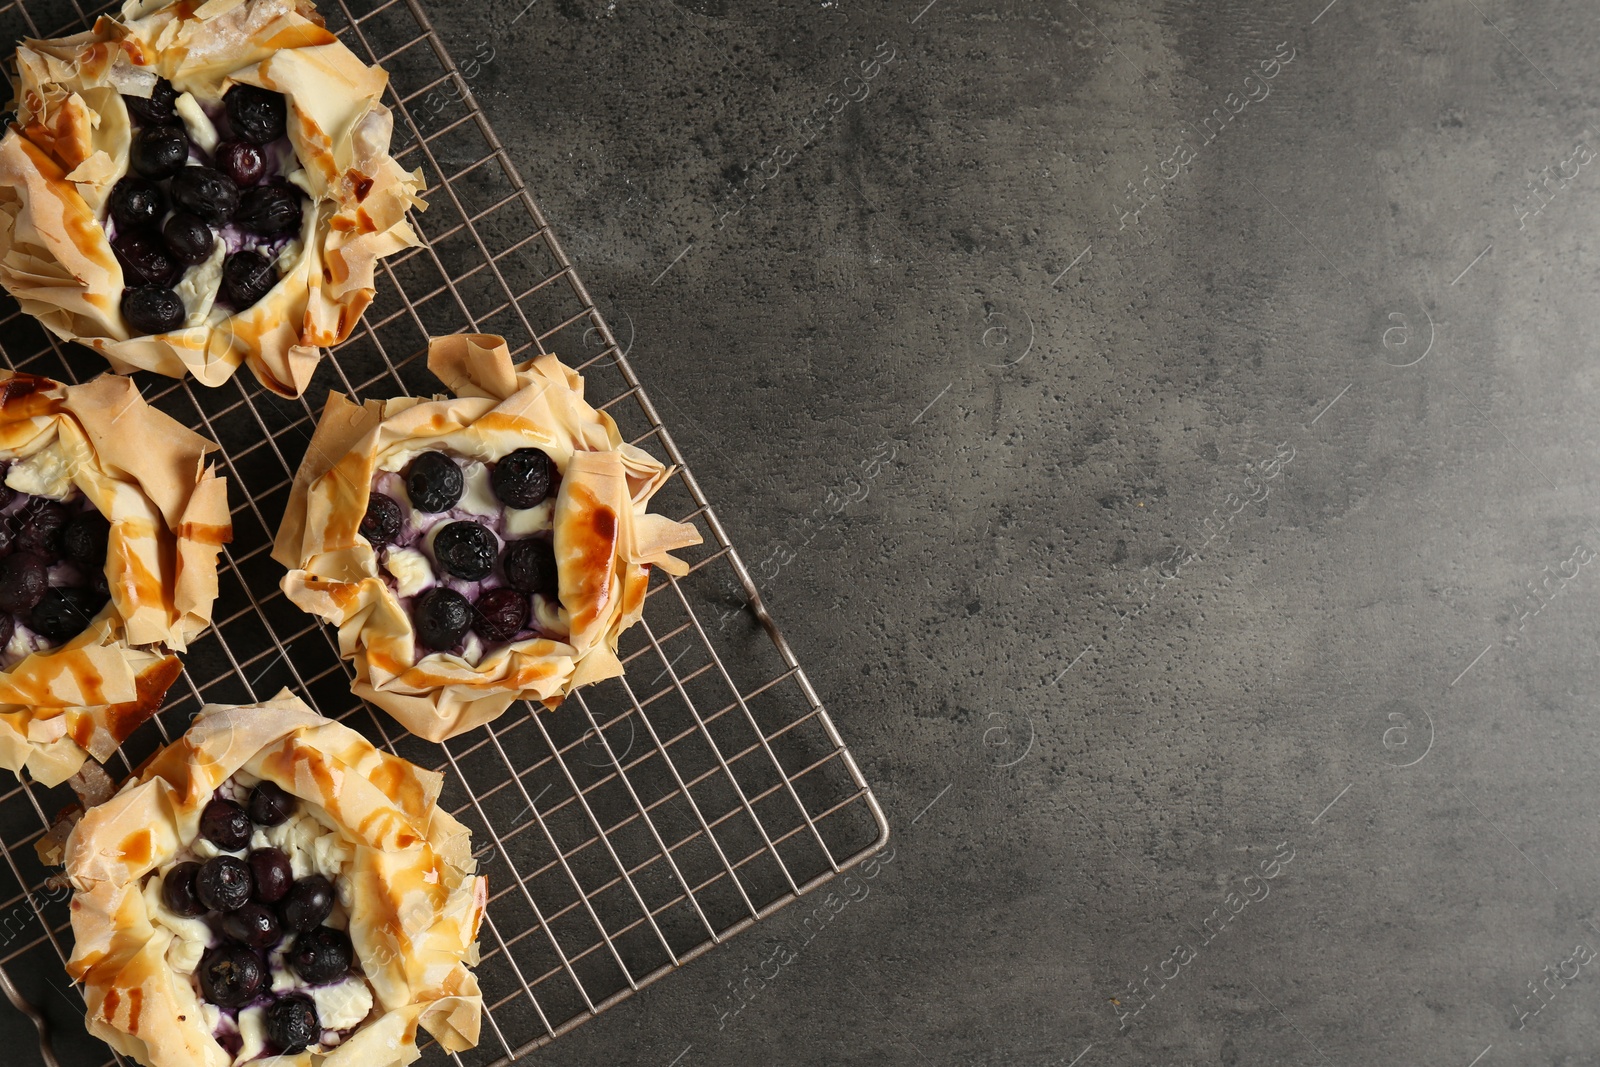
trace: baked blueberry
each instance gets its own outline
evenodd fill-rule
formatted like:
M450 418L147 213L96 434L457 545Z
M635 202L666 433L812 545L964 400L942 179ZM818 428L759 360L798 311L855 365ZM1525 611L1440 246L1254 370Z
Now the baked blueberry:
M240 805L222 798L214 798L203 808L199 822L199 834L223 851L237 851L243 849L249 842L252 830L250 817Z
M83 631L99 613L109 599L108 595L92 589L78 588L50 587L28 616L28 627L48 640L59 642L68 640Z
M392 543L399 534L403 520L402 511L397 501L385 494L373 493L369 495L367 507L360 526L360 532L375 549Z
M0 508L7 506L17 497L17 491L6 485L3 479L9 474L10 464L0 466Z
M262 780L253 790L249 802L248 813L251 821L262 826L277 826L287 822L296 810L296 800L293 796L271 781Z
M114 253L123 270L125 283L131 286L147 285L165 287L175 283L181 271L180 266L156 234L130 230L118 233L111 243Z
M214 235L206 221L195 214L184 211L175 213L162 225L161 232L163 243L171 256L181 262L190 265L202 263L212 255L215 247Z
M159 223L166 210L165 195L156 183L131 175L119 181L113 189L110 200L110 214L119 231L153 230Z
M178 121L174 109L175 100L178 94L170 82L163 78L159 79L149 98L144 98L124 95L122 99L131 115L138 121L145 124L170 124Z
M9 613L27 613L43 599L48 588L48 574L45 562L33 553L17 552L0 560L0 610Z
M247 189L242 193L239 206L233 217L234 224L248 232L271 238L299 232L302 218L302 205L297 191L278 185L266 185Z
M448 523L434 535L432 550L437 564L447 573L468 581L478 581L488 576L492 570L499 549L494 534L478 522L465 520Z
M5 647L10 641L14 633L15 627L15 621L12 615L6 614L0 614L0 648Z
M312 875L295 882L280 902L278 909L285 933L303 933L317 928L331 913L335 898L334 888L329 879L321 875Z
M37 554L50 563L61 555L64 530L71 518L62 503L44 498L34 498L15 514L15 550Z
M251 870L253 881L253 898L260 903L276 904L286 896L293 884L292 868L286 853L279 848L271 847L252 851L247 861Z
M540 593L553 597L558 595L558 572L552 542L541 538L530 538L507 543L501 558L502 569L509 587L525 593Z
M157 285L143 285L124 290L120 302L121 312L131 328L140 336L158 335L176 330L183 326L187 316L183 302L173 290Z
M509 507L528 508L536 506L548 497L551 483L552 464L548 456L537 448L519 448L496 461L490 475L491 488L498 499Z
M275 944L280 938L280 928L278 916L270 909L259 903L247 903L237 910L224 915L221 922L222 933L230 939L253 948L267 948Z
M196 893L201 902L210 910L229 912L236 910L248 903L252 890L252 878L249 867L243 860L230 856L218 856L204 862L195 878Z
M197 972L203 995L207 1001L220 1007L239 1007L254 999L266 984L267 971L260 957L248 947L236 944L223 944L211 950L203 957Z
M354 956L352 943L347 933L327 926L322 926L298 936L286 957L290 967L302 980L313 985L329 984L345 976L349 971Z
M185 862L176 865L164 876L162 886L162 902L169 911L184 917L194 917L204 914L207 909L196 894L196 877L201 867L198 862Z
M492 642L502 642L510 640L527 625L530 611L527 594L508 588L497 588L483 593L478 599L474 607L473 629L484 640Z
M448 650L458 645L473 623L473 608L463 595L445 587L436 587L420 595L415 604L414 617L417 640L425 647L432 650Z
M432 513L442 512L454 506L460 499L464 491L464 479L460 466L439 451L425 451L414 458L406 470L405 483L408 496L412 505L419 510Z
M229 176L240 187L254 186L265 173L265 156L260 146L246 141L236 140L219 143L215 153L215 163L218 169Z
M190 144L187 132L181 124L145 125L133 137L130 149L129 161L134 171L147 178L160 179L171 177L186 166L189 154Z
M313 1000L303 995L289 995L279 999L268 1008L266 1016L266 1032L268 1040L285 1056L299 1053L320 1040L322 1025Z
M62 548L66 557L87 568L98 569L106 563L109 535L109 522L99 511L91 511L73 518L65 527L62 534Z
M269 292L278 283L278 276L273 262L257 251L245 250L228 255L224 263L221 293L236 310L243 310L253 306Z
M214 226L220 226L231 218L239 203L239 189L232 179L214 168L202 166L183 167L173 178L169 191L174 208L191 212Z
M286 129L286 102L283 95L253 86L238 84L229 89L223 98L233 133L238 137L260 145L284 136Z

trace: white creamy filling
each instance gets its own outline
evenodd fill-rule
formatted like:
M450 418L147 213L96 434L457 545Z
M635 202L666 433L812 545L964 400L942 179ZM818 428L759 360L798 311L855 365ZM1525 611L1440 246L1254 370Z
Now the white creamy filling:
M238 1017L238 1027L242 1042L240 1052L234 1057L233 1064L238 1065L256 1058L266 1050L266 1029L265 1025L266 1007L251 1007L240 1011Z
M211 930L202 919L179 916L165 907L161 897L162 877L149 879L143 893L147 912L153 925L166 929L174 935L166 954L167 961L175 973L192 975L212 940Z
M185 326L189 328L205 325L210 315L221 284L223 265L227 252L226 242L219 235L215 240L212 253L205 261L187 268L175 289L186 310Z
M426 556L414 549L389 548L384 567L396 579L398 595L402 597L415 596L430 585L435 578Z
M209 156L213 155L219 141L217 130L196 99L190 92L184 92L175 99L174 109L185 125L191 142Z
M464 489L461 499L456 505L458 509L480 515L492 517L501 513L505 507L494 494L490 481L490 472L487 464L474 460L463 460L458 458L457 462L462 469L464 480Z
M505 508L502 528L507 539L518 539L553 529L553 515L556 497L552 496L537 506L525 509Z
M373 1005L373 996L368 984L361 978L353 976L335 985L309 990L316 1007L319 1019L326 1030L344 1030L352 1028L365 1020Z
M60 500L67 498L74 491L70 461L58 442L54 442L31 455L12 464L6 475L5 484L18 492Z

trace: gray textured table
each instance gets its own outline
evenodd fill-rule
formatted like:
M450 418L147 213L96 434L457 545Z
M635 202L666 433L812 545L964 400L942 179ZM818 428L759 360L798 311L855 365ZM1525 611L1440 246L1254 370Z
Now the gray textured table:
M1585 793L1597 744L1595 418L1593 214L1600 188L1593 12L1544 0L1167 2L579 0L432 5L440 32L459 56L494 43L474 89L619 333L892 819L894 855L830 900L787 910L530 1058L548 1064L1431 1064L1587 1063L1600 1040L1600 999L1588 967L1600 945L1600 826ZM20 1016L2 1014L7 1040L29 1039Z

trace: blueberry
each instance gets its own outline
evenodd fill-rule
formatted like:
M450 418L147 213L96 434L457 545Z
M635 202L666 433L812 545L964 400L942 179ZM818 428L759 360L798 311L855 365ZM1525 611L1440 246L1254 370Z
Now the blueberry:
M222 932L230 939L253 948L269 948L280 939L280 929L278 917L272 910L258 903L248 903L237 910L226 914L221 921Z
M53 587L47 590L43 598L28 616L27 624L32 631L49 640L59 642L68 640L83 631L99 613L110 597L93 589Z
M123 95L123 100L131 115L141 123L158 125L178 122L174 109L175 100L178 94L170 82L164 79L159 79L149 98L143 98Z
M267 971L260 957L246 946L234 944L224 944L208 952L203 958L197 971L203 995L208 1002L221 1007L240 1007L254 999L266 984Z
M322 1024L313 1001L308 996L292 994L275 1001L268 1009L266 1016L266 1032L268 1040L284 1055L294 1055L319 1042Z
M494 465L490 478L492 491L500 501L510 507L527 508L536 506L548 497L551 483L552 463L545 453L535 448L520 448L501 458Z
M11 503L17 496L17 491L5 484L3 479L9 473L10 465L0 466L0 508L3 508Z
M152 336L174 331L182 327L187 317L187 312L182 301L172 289L152 285L144 285L124 290L120 305L123 316L137 336Z
M247 232L268 237L274 237L299 232L302 219L302 205L297 192L279 185L265 185L244 190L233 218L234 223Z
M480 523L464 520L449 523L437 532L432 543L432 550L436 561L445 572L468 581L478 581L488 576L492 569L499 549L494 534Z
M207 909L196 894L196 876L202 866L196 862L185 862L176 865L167 872L162 883L162 902L168 910L180 916L195 917L205 913Z
M160 238L155 234L132 230L118 233L111 243L113 251L123 270L125 283L130 286L144 285L166 287L175 283L181 272L181 266L168 251Z
M471 605L463 595L445 587L436 587L419 596L413 608L417 641L426 648L434 650L445 650L457 646L472 624L473 614Z
M31 553L15 553L0 560L0 610L9 613L27 613L43 599L48 588L48 573L44 560Z
M231 856L218 856L206 861L196 876L196 893L209 910L227 912L236 910L248 902L252 891L252 877L249 866L242 860Z
M14 633L15 627L15 620L10 614L0 614L0 648L5 647L10 641Z
M374 549L393 543L400 531L403 519L400 505L391 497L378 493L371 493L360 527L360 532Z
M295 881L279 904L278 909L284 932L303 933L317 928L331 913L335 898L334 888L330 880L321 875L314 875Z
M169 253L180 262L192 265L202 263L212 255L215 243L213 233L209 225L199 216L189 212L177 212L167 219L161 230L162 240Z
M265 171L265 155L260 147L247 141L224 141L216 147L215 160L216 167L227 175L240 187L252 186L259 182Z
M508 588L499 588L482 593L474 608L473 628L480 637L489 642L502 642L510 640L527 625L530 612L527 594Z
M244 310L253 306L269 292L278 283L278 277L274 264L259 252L246 250L230 254L224 262L221 293L236 310Z
M173 177L169 192L175 210L187 210L214 226L220 226L231 218L239 203L239 189L230 177L209 166L185 166Z
M70 515L61 503L43 498L34 498L15 514L14 519L16 534L14 546L18 551L36 553L48 563L59 558L62 550L64 531L70 520Z
M62 532L62 547L66 557L86 568L95 569L103 568L106 562L110 527L107 519L99 511L92 511L80 515L69 522Z
M312 985L325 985L344 977L349 971L354 955L353 946L347 933L329 927L323 926L298 936L287 955L289 966L301 979Z
M135 172L147 178L160 179L171 177L186 167L190 149L190 144L187 132L181 124L143 126L133 137L129 157L130 165Z
M275 905L287 895L293 883L292 868L286 853L278 847L253 850L247 860L251 870L254 887L253 896L256 901Z
M113 189L110 199L110 214L119 231L151 230L157 226L166 210L165 195L157 184L146 179L130 176L119 181Z
M214 798L203 809L199 822L199 834L223 851L237 851L245 848L250 839L252 830L250 817L241 806L226 799Z
M501 566L509 586L525 593L540 593L553 597L558 595L558 571L552 543L542 537L509 542L501 556Z
M227 90L224 99L233 133L240 138L260 145L283 137L286 131L286 101L282 95L250 85L238 84Z
M436 451L425 451L414 458L406 470L405 481L407 493L413 506L421 511L435 513L447 510L458 502L464 491L464 478L460 467L446 455Z
M295 812L297 805L295 797L271 781L261 781L251 793L248 810L250 821L265 826L278 826L286 822Z

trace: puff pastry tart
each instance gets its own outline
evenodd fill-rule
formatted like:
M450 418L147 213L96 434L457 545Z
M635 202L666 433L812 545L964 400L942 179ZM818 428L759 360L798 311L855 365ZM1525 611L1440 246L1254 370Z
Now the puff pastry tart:
M17 119L0 144L0 283L52 332L100 351L119 372L139 368L219 386L244 362L267 388L287 397L302 394L319 359L318 348L346 339L374 295L374 267L379 258L418 242L404 212L419 206L420 175L406 172L389 154L393 116L379 103L388 75L364 64L325 27L309 0L127 0L118 19L102 15L93 30L67 38L26 41L17 51Z
M443 778L373 747L353 730L318 715L284 690L274 699L253 706L206 706L184 736L160 752L110 800L87 811L66 844L74 947L68 971L84 985L89 1032L149 1067L228 1067L272 1056L273 1067L401 1067L416 1060L419 1025L452 1053L477 1043L483 1001L474 974L477 934L486 901L486 879L475 875L469 832L437 804Z
M411 733L441 741L492 720L521 697L555 708L572 688L623 673L616 651L619 634L640 619L652 565L678 576L689 570L671 551L701 542L695 528L646 511L648 502L672 473L642 449L624 443L612 418L583 401L581 377L549 354L515 366L501 337L456 335L431 342L428 366L458 398L403 398L359 404L332 393L294 483L273 556L291 569L281 585L292 602L338 626L342 653L355 663L353 692L392 713Z
M0 698L0 766L54 786L78 772L89 755L102 761L156 710L181 668L175 655L209 625L217 587L217 557L232 533L225 483L204 460L216 446L145 403L131 380L110 374L76 387L25 374L0 372Z

